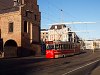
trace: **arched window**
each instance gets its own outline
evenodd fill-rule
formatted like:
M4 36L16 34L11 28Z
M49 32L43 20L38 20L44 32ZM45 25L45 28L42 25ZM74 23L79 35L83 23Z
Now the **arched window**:
M27 21L24 21L24 32L28 33L26 32L28 32L28 28Z
M8 32L13 32L13 24L15 23L11 22L10 21L9 25L8 29L9 27L8 31L9 30Z

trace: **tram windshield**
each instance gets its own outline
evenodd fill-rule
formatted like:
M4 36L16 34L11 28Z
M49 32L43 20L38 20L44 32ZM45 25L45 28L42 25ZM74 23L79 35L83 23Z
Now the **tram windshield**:
M48 50L50 50L54 49L54 45L50 44L46 46L47 51Z
M56 50L60 49L60 45L57 44L57 45L50 44L46 46L46 49L49 50L55 49Z

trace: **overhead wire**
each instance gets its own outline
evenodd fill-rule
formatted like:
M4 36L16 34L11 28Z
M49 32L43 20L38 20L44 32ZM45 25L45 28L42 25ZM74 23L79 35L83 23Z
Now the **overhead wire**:
M61 8L60 8L56 5L48 1L48 5L51 5L53 9L54 8L58 11L62 13L58 15L62 15L60 16L61 18L60 19L62 23L65 19L64 18L66 15L63 13L68 13L66 14L71 16L71 17L76 19L77 18L73 16L67 12L64 11L66 10L64 10ZM74 28L77 29L75 26L76 25L72 25L74 30Z
M77 19L77 17L73 16L69 13L55 5L48 1L47 1L49 6L48 9L48 11L51 7L51 5L53 9L54 7L57 11L58 9L58 12L62 12L60 11L63 10L63 13L67 13L67 15L71 16L72 18ZM49 13L45 11L42 11L43 14L45 14L41 17L44 19L48 22L48 21L51 22L55 22L58 21L53 19L55 18L51 18L49 17L53 16L49 11ZM8 7L7 6L3 4L4 3L0 1L0 2L4 7ZM76 25L73 25L75 27L72 27L76 29L75 26ZM6 9L2 9L0 10L4 10ZM56 13L56 14L60 15L57 13ZM5 8L8 9L10 8ZM53 11L52 13L54 14ZM66 16L65 14L63 15ZM14 8L13 6L12 8ZM47 16L44 16L45 15Z
M83 21L81 20L80 20L76 17L71 15L71 14L60 8L56 5L48 1L48 4L52 6L52 8L54 8L59 11L63 10L64 18L66 15L64 13L65 13L74 19L76 19L78 21ZM76 31L77 29L75 25L72 25L74 29L75 27ZM89 32L88 32L86 33L84 34L87 35L88 35ZM86 25L86 31L87 29L87 23ZM86 35L86 37L87 37L87 36Z

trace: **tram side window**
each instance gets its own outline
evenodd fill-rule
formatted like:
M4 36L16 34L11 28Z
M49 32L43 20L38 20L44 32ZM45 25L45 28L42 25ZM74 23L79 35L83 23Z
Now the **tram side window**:
M68 49L68 45L66 43L65 45L65 49Z
M71 50L71 43L69 46Z
M66 49L68 49L68 43L66 46Z
M65 49L63 48L63 44L61 44L61 50Z
M59 43L59 49L61 49L61 45Z
M65 44L63 44L64 48L65 49L66 49Z
M63 49L65 49L65 44L63 44Z
M69 44L69 49L71 49L71 44Z
M61 46L61 50L65 49L64 48L62 43Z
M55 46L55 50L56 48L58 51L59 47L59 44L56 44Z
M51 49L54 49L54 45L51 45Z
M72 44L68 45L70 46L70 49L72 49Z
M74 43L72 46L73 50L74 48Z
M61 49L61 45L59 43L59 49Z
M68 45L68 49L71 49L69 47L69 43Z
M70 46L70 49L72 49L72 43Z

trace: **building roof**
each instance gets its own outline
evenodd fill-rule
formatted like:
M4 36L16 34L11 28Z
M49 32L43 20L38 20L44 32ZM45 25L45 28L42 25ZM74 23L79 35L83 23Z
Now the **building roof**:
M58 25L52 25L50 29L56 29L54 28L58 29L61 29L66 27L66 25L62 24Z
M41 29L41 31L48 31L48 29Z
M87 41L95 41L93 40L84 40Z
M20 9L17 7L12 6L14 5L14 1L12 0L0 0L0 14L5 13L16 11L17 11Z
M9 8L13 6L13 0L0 0L0 9L4 9Z
M100 41L100 39L95 39L98 41Z

